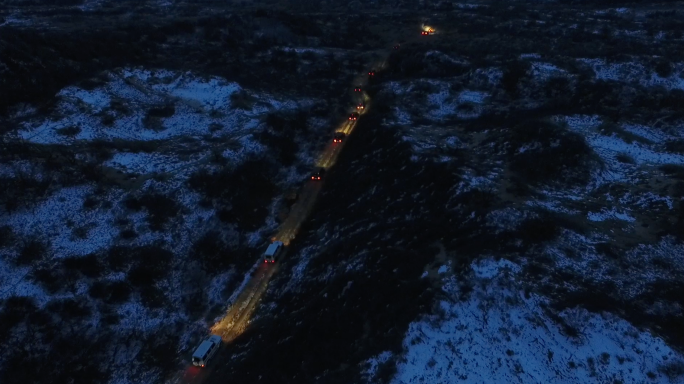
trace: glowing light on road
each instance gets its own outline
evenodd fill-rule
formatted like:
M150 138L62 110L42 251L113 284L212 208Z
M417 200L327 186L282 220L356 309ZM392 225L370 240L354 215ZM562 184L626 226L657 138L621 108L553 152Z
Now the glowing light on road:
M258 306L259 301L266 291L271 277L279 269L279 263L270 263L266 259L263 263L257 262L254 275L248 280L223 317L211 327L212 334L218 335L227 343L232 341L244 332ZM271 237L271 241L282 241L286 248L299 232L302 224L312 210L322 184L316 181L309 180L303 188L298 200L292 207L287 217L280 227L276 235ZM334 165L344 143L329 143L315 165L319 168L329 168ZM344 133L346 138L350 135L356 125L356 120L343 122L334 132ZM359 89L366 106L355 114L360 116L368 111L370 104L370 99L366 93Z

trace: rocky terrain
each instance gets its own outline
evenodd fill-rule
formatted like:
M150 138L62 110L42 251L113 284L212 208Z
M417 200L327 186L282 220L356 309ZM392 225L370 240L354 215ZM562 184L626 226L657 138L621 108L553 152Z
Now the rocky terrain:
M351 108L353 80L374 58L392 52L366 90L373 105L360 119L335 166L328 171L319 202L283 261L247 331L226 348L206 382L425 383L441 382L684 383L682 293L684 221L684 59L680 49L684 24L675 4L465 3L414 4L374 2L367 9L342 3L276 4L149 2L139 4L85 1L72 4L15 1L3 4L0 31L1 180L0 249L2 264L2 382L161 382L186 361L191 350L231 302L287 207L287 191L300 186L311 170L313 160ZM436 34L413 39L425 22L435 27Z

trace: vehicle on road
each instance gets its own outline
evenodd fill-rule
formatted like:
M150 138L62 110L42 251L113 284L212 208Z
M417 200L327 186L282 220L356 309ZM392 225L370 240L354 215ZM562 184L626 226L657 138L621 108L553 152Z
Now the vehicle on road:
M333 142L336 143L341 143L344 139L347 136L342 132L336 132L333 138Z
M360 114L355 112L351 114L350 115L348 119L349 120L354 121L358 119L359 115Z
M433 35L434 33L434 29L430 28L427 29L422 31L421 30L421 35Z
M216 353L220 347L222 342L221 337L217 335L213 335L203 341L198 347L193 354L192 359L192 363L194 366L205 367L209 361Z
M314 173L311 177L311 180L318 181L322 180L322 179L325 174L325 170L324 168L320 168L319 170Z
M263 255L265 263L275 263L275 262L282 252L284 245L284 243L280 241L275 241L270 244L266 250Z
M356 108L358 109L356 110L361 110L365 109L365 104L366 103L362 102L358 104Z
M355 87L354 90L356 92L362 92L362 88L360 87Z
M368 72L368 74L370 77L374 77L376 73L375 74L375 70L372 70Z

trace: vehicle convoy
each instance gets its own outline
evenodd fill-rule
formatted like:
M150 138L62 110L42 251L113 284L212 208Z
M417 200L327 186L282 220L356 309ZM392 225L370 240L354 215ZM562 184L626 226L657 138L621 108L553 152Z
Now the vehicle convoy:
M322 180L322 179L325 174L325 170L324 168L320 168L319 170L314 173L311 177L311 180L318 181Z
M358 119L359 115L360 114L355 112L351 114L350 115L348 119L349 120L354 121Z
M266 250L263 255L264 263L275 263L275 262L282 252L284 245L284 243L280 241L275 241L270 244Z
M421 35L433 35L434 33L434 29L430 28L424 29L426 30L421 31Z
M193 354L192 359L192 363L194 366L205 367L209 361L216 353L220 347L222 341L220 336L216 335L213 335L203 341L198 347Z
M347 136L342 132L336 132L333 138L333 142L336 143L341 143L344 139Z

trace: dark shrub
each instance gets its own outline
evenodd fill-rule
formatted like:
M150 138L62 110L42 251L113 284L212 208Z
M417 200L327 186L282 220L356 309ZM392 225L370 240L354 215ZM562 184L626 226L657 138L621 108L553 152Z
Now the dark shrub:
M21 266L25 266L29 265L46 257L48 250L48 246L44 243L36 239L31 239L24 242L20 249L18 257L15 260L16 263Z
M30 273L29 277L34 281L41 285L46 291L52 294L64 291L65 290L73 291L80 278L80 276L78 272L52 266L42 266L33 269Z
M71 298L52 301L47 304L46 309L51 313L57 314L64 320L69 320L83 318L89 316L92 312L91 310L84 301L77 301Z
M85 256L75 256L62 259L62 263L65 269L70 270L77 271L87 277L94 278L101 276L104 268L97 255L93 254L90 254Z
M664 60L660 60L655 66L655 71L657 75L661 77L666 78L672 75L673 71L673 69L672 64L668 61Z
M132 229L124 229L126 230L122 230L119 234L120 237L125 240L130 240L138 237L138 234Z
M74 237L78 239L84 240L88 238L89 231L92 229L92 225L85 225L83 226L77 227L72 229L72 237Z
M585 183L589 180L595 157L591 148L582 136L548 123L536 121L513 128L509 151L510 169L526 181L532 183L538 183L561 182L565 184L572 184Z
M125 207L130 210L137 212L143 209L143 205L141 201L137 198L132 196L128 196L123 202Z
M594 246L597 253L601 254L613 259L619 260L621 255L624 254L618 248L610 243L604 242L602 243L598 243Z
M101 116L101 121L102 125L109 127L113 126L115 121L116 121L116 117L112 114L110 113L106 113Z
M264 159L247 161L235 170L224 168L219 171L212 173L205 170L201 170L192 175L188 182L191 188L203 194L207 199L211 200L216 208L225 210L224 219L229 222L239 224L241 229L248 230L254 230L263 224L268 212L267 208L275 193L276 189L273 181L274 173L269 163Z
M684 180L684 166L676 164L664 164L659 167L659 171L660 169L664 174L672 177L677 179Z
M108 293L107 291L108 289L107 282L101 281L95 281L90 287L88 292L90 296L94 299L102 299L106 298Z
M494 193L477 189L474 189L457 195L452 201L453 205L467 212L474 212L479 215L487 215L499 198Z
M115 281L111 282L103 281L97 281L90 286L89 294L92 298L101 300L109 304L117 304L122 303L128 300L131 293L131 289L125 281Z
M509 95L514 97L518 95L519 90L518 87L523 78L527 77L529 73L530 65L528 62L520 61L513 61L508 64L504 70L503 75L501 80L501 84L503 88Z
M69 126L71 127L67 127L56 129L55 132L60 135L72 137L77 135L78 134L82 131L80 127L74 126Z
M0 190L0 205L8 212L12 212L20 208L33 205L40 201L43 197L47 195L48 189L50 185L50 181L46 179L39 181L29 177L0 177L0 185L4 186Z
M130 196L124 201L124 205L129 209L135 211L139 211L144 208L149 213L148 221L150 228L155 231L163 231L166 223L172 218L176 216L180 209L176 201L169 197L156 192L148 192L138 198Z
M658 369L661 373L665 375L669 380L673 382L684 375L684 362L680 360L671 361L664 364L660 367Z
M168 272L168 271L164 262L158 263L151 261L141 261L140 263L132 267L128 274L127 281L135 287L141 287L154 285L157 281L165 276Z
M296 158L299 148L295 140L297 133L301 132L305 133L309 131L308 120L308 115L303 111L299 111L295 113L283 114L270 113L266 118L266 125L272 129L263 131L257 135L258 140L269 148L270 153L276 154L278 161L284 165L288 166L292 164Z
M178 355L176 352L178 349L178 337L174 335L156 335L149 338L145 344L146 346L140 357L145 366L158 368L164 373L168 373L176 369L177 369Z
M12 373L7 373L5 369L0 375L0 381L9 384L32 383L38 384L59 383L82 383L103 384L108 382L110 373L100 370L98 361L106 358L104 352L108 343L96 338L85 340L72 330L66 331L64 335L56 335L50 340L50 349L38 351L29 351L19 348L12 352L5 363L11 366L28 365L32 369L22 369ZM27 336L19 342L24 345L39 342L31 336ZM47 328L48 332L54 333L65 325L52 324Z
M82 176L82 180L88 182L93 182L98 184L102 183L106 183L105 175L102 166L100 162L92 161L88 161L80 165L80 171Z
M552 77L544 85L543 93L547 104L553 107L559 107L567 104L572 94L572 91L569 78L564 77Z
M560 234L560 228L558 225L556 220L552 217L542 217L538 218L527 219L520 224L517 230L520 239L526 244L537 244L551 241L557 238Z
M4 225L0 226L0 248L6 247L12 245L14 242L16 237L14 233L13 228L9 225Z
M148 277L140 276L142 270L149 274L151 279L156 280L166 275L173 259L173 253L163 248L158 244L137 247L131 246L117 246L110 248L105 258L107 266L114 271L131 273L132 269L137 269L133 273L137 279L143 279Z
M36 312L38 309L33 299L29 297L19 296L11 296L4 300L2 311L0 314L0 323L2 326L0 329L10 329L25 319L31 314Z
M616 155L616 160L617 160L622 163L629 164L636 164L636 162L632 157L625 153L618 153L620 154Z
M277 135L265 130L257 135L258 141L269 148L269 152L276 155L278 161L285 166L289 166L293 164L296 159L296 157L299 147L295 140L295 135L291 132L287 132Z
M684 154L684 140L670 140L665 143L665 147L666 151L675 153Z
M118 272L126 271L130 264L133 259L133 248L124 246L115 246L110 248L105 257L106 263L109 268L113 271Z
M191 253L191 257L195 260L199 261L205 271L210 272L214 271L219 273L227 268L232 262L227 244L224 241L218 231L210 231L203 236L197 241L193 245Z
M386 361L378 365L376 371L375 377L378 381L378 383L390 383L396 375L397 371L397 362L391 358Z
M232 93L230 97L231 107L238 109L247 110L251 110L252 107L256 99L245 90L240 90L240 91Z
M147 112L147 117L164 118L172 117L175 113L175 106L172 104L166 104L168 105L159 106L151 108Z
M83 204L83 208L86 209L92 209L98 206L99 205L99 201L93 196L89 196L84 200Z
M166 305L167 300L162 290L155 286L145 286L140 289L140 295L141 303L148 308L152 309L161 308Z

